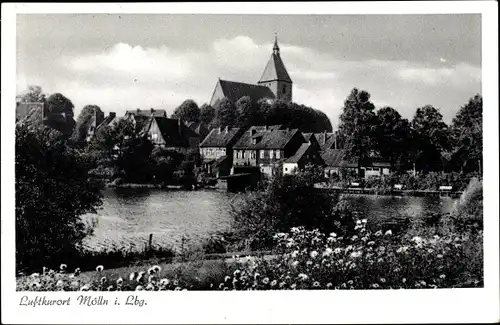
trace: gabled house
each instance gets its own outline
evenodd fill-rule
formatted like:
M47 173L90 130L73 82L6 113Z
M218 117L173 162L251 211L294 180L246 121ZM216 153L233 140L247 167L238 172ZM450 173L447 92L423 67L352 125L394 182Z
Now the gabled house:
M161 109L157 110L152 108L149 110L141 110L139 109L126 111L124 118L131 120L135 127L136 132L140 132L148 124L151 117L162 117L166 118L167 116L166 111Z
M282 170L282 165L284 160L294 155L303 143L307 143L301 132L297 129L281 129L281 127L259 127L253 126L246 130L233 147L233 173L238 170L243 170L246 168L259 168L260 172L269 176L272 175L274 169Z
M239 128L232 128L227 126L213 129L210 132L199 145L200 149L200 154L202 161L202 168L210 174L214 174L218 177L229 175L233 161L233 146L239 138L243 130Z
M179 119L172 119L164 117L151 116L140 133L140 135L147 137L155 146L160 146L164 148L177 151L184 154L188 154L190 152L198 151L198 146L200 142L200 136L189 128Z
M320 147L313 133L309 133L303 135L307 143L303 143L295 153L294 155L284 160L283 165L283 174L293 174L299 171L304 169L306 165L310 164L324 167L325 163L321 155Z
M94 133L96 132L100 129L106 126L112 126L116 123L115 121L117 120L115 112L110 112L108 116L105 117L101 123L97 126L95 131Z

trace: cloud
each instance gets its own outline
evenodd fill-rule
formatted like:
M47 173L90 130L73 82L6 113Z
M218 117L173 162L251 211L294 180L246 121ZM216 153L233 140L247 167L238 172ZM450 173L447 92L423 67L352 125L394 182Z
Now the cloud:
M18 88L28 82L41 85L46 92L61 92L73 101L77 112L86 104L96 104L106 111L114 111L119 114L127 109L156 107L165 109L170 113L186 98L194 99L199 105L210 100L217 78L253 83L259 80L272 51L272 43L258 43L249 37L241 35L233 38L220 38L195 50L174 48L166 46L146 47L136 44L118 43L97 53L79 53L75 55L67 54L56 59L59 67L35 75L20 71L17 82ZM450 109L457 109L481 88L481 68L465 63L434 67L425 66L420 62L366 59L362 61L350 60L333 54L291 44L280 44L282 58L294 83L294 101L323 111L328 115L333 125L337 124L343 102L353 87L369 91L376 105L389 105L399 110L403 116L411 117L416 107L425 104L434 104Z

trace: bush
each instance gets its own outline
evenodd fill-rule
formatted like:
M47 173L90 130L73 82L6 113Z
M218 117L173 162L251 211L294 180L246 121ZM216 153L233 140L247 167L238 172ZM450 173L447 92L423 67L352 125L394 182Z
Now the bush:
M318 227L326 232L335 231L347 231L353 227L353 216L344 200L341 205L336 205L341 201L338 195L314 188L308 178L303 178L299 175L286 175L284 176L274 176L263 191L248 193L243 202L238 202L237 206L233 205L231 213L234 219L233 225L234 239L240 242L238 248L247 250L266 249L272 246L272 237L275 232L285 231L291 227L302 225L310 229Z
M79 217L86 213L95 213L97 207L101 204L100 183L90 179L88 172L88 165L79 151L69 146L67 137L57 131L44 127L31 128L26 125L19 124L16 128L16 181L15 185L16 207L16 265L17 269L40 267L49 261L58 260L61 256L70 253L76 252L83 238L93 230Z
M463 231L470 228L475 229L483 229L483 190L482 181L476 178L473 178L461 196L459 201L455 203L451 216L453 222L453 226L457 228L458 231Z

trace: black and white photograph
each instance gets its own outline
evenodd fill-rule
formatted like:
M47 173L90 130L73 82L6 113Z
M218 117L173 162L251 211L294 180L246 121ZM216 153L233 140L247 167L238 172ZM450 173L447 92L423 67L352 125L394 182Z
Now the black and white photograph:
M491 321L498 321L498 221L498 47L486 48L484 11L497 8L497 3L475 7L466 1L465 13L352 12L357 2L347 4L349 12L310 12L304 3L269 3L243 4L237 12L199 12L162 7L159 11L115 6L115 13L92 5L87 13L60 5L62 12L19 6L12 13L11 74L2 77L2 207L7 200L11 209L2 211L2 284L4 288L4 250L10 250L8 279L17 311L51 314L83 307L82 315L99 309L108 314L122 310L136 314L151 307L160 314L162 297L185 302L203 292L210 295L200 299L208 310L221 299L230 311L237 297L245 297L246 306L233 307L243 313L252 313L252 300L263 309L281 308L287 298L307 293L302 312L314 313L312 298L323 301L316 306L328 306L328 297L353 293L376 300L377 294L445 294L489 293L483 302ZM246 322L245 316L226 318L219 312L220 322ZM261 322L279 322L276 310L274 318L263 312ZM197 313L195 305L186 307L185 314ZM498 25L497 13L487 19ZM267 295L268 305L258 301ZM294 322L289 313L283 321Z

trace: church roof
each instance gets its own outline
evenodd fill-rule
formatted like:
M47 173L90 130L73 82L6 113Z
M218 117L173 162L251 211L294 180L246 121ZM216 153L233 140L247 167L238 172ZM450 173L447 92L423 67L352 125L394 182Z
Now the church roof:
M257 103L260 99L267 98L273 99L275 96L271 90L268 87L260 85L256 85L238 82L223 80L219 80L220 85L223 93L223 96L235 103L242 97L246 96L250 97L253 103Z
M292 83L292 81L289 75L279 54L273 53L265 68L265 69L259 81L259 83L270 81L278 80L287 82Z

